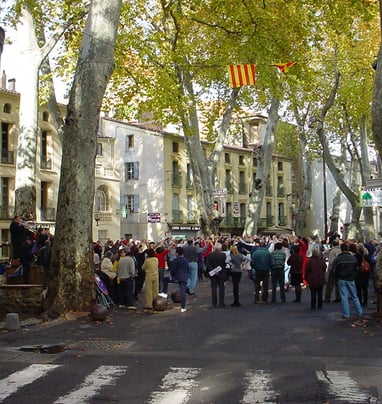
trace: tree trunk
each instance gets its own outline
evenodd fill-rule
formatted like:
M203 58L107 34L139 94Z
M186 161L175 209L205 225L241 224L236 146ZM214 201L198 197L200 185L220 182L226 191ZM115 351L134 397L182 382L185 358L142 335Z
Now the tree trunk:
M302 164L303 172L303 193L298 198L299 203L295 227L295 233L300 236L303 235L306 219L307 213L310 206L311 197L312 189L312 184L311 161L310 157L308 153L301 153L300 156ZM307 150L308 147L305 134L302 128L299 131L299 139L301 150Z
M379 1L380 15L379 15L381 30L381 38L379 51L377 61L376 73L375 74L374 89L372 101L372 126L374 142L380 158L382 158L382 0Z
M257 179L261 180L260 185L254 184L251 197L248 208L248 216L246 220L243 236L257 234L258 228L258 224L260 217L267 184L269 171L271 166L274 147L274 136L279 118L278 109L279 111L279 100L273 96L268 113L268 119L265 131L264 140L262 147L262 152L258 167L256 174Z
M92 245L92 209L94 202L94 172L99 114L106 86L114 67L114 48L122 0L92 0L83 36L73 84L71 90L64 130L63 151L57 213L56 230L51 264L48 297L48 305L52 314L66 312L70 310L84 310L89 308L93 301L95 288Z
M36 157L38 133L38 112L39 98L38 94L39 72L39 68L44 60L53 48L67 27L60 24L41 48L39 45L39 40L36 36L36 32L35 22L31 13L27 7L22 5L17 26L17 46L20 52L20 58L19 63L23 66L29 67L24 70L24 74L20 76L18 83L20 90L19 123L19 131L16 166L15 191L15 213L21 215L29 216L31 218L36 218Z

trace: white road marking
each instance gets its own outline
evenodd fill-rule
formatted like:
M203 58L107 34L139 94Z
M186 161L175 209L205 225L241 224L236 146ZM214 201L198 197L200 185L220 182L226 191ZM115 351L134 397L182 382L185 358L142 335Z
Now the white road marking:
M247 384L247 387L244 395L240 403L246 404L265 403L278 403L276 398L278 394L273 390L271 375L269 372L262 370L257 370L255 371L247 371L245 376L245 380ZM271 401L274 397L276 401Z
M80 385L78 389L73 390L68 394L57 399L54 403L67 404L82 404L90 401L93 397L97 395L101 388L107 385L111 385L116 384L116 379L126 373L127 366L101 366L85 378L87 379Z
M191 389L198 384L193 380L200 372L201 368L179 368L171 367L169 372L162 380L162 384L159 391L152 393L150 398L149 403L154 404L183 404L187 402L191 393Z
M359 403L368 403L375 402L371 396L367 392L362 390L356 381L350 377L350 372L346 371L316 371L316 373L318 380L324 383L327 387L329 394L342 402L350 402L354 404Z
M34 364L20 371L13 373L6 378L0 381L0 401L2 401L11 395L15 393L20 389L25 386L46 375L50 371L60 366L61 365L39 364Z

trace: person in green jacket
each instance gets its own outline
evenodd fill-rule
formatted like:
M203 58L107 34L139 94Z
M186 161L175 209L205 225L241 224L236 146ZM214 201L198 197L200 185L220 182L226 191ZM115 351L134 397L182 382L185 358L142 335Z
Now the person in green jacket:
M279 284L281 300L284 304L286 300L285 287L285 277L284 273L285 267L286 255L282 248L282 243L277 242L274 247L274 251L271 252L272 260L271 274L272 284L272 298L271 302L274 303L276 302L276 298L277 284Z

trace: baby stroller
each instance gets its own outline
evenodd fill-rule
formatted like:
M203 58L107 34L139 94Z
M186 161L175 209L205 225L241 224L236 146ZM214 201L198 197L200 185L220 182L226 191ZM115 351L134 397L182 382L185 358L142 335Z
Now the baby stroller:
M110 308L115 306L115 305L112 299L110 298L108 290L104 283L98 274L95 274L96 292L97 303L104 305L106 308Z

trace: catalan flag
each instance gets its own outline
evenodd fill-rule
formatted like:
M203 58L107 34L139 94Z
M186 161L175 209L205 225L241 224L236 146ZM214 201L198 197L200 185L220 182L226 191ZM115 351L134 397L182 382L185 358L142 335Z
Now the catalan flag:
M242 64L238 65L228 65L229 78L229 82L232 88L235 88L248 85L254 85L256 81L256 72L254 64Z
M288 63L278 64L273 64L273 66L277 67L281 72L286 73L287 73L290 68L295 64L297 63L295 62L286 62Z

